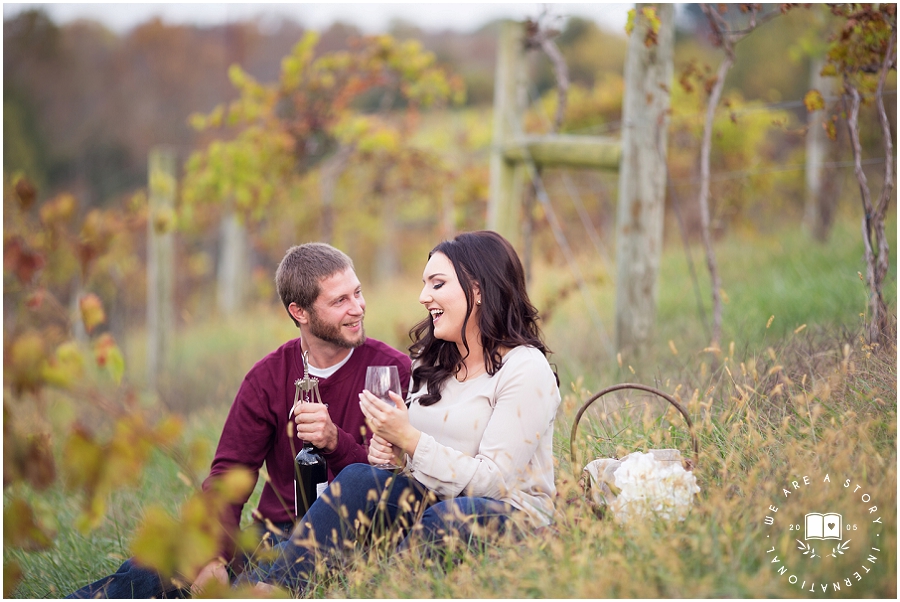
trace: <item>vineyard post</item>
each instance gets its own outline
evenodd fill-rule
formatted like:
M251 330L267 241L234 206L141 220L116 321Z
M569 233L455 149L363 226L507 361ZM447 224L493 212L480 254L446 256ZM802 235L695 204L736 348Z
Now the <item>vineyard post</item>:
M659 24L655 43L647 42L650 26L649 20L641 15L647 5L636 4L635 26L629 38L625 67L625 88L623 102L622 155L619 181L616 238L616 346L619 352L641 355L651 342L655 323L658 275L662 249L666 179L667 140L670 87L673 71L674 33L674 7L670 4L659 4L655 9Z
M148 177L149 199L147 276L148 280L147 320L148 340L148 385L151 390L158 390L160 382L168 367L174 326L174 236L172 230L174 219L174 202L176 186L175 165L175 152L169 147L154 147L149 154Z
M220 247L216 283L216 305L219 312L224 316L229 316L238 312L244 306L246 284L249 277L248 257L250 252L250 248L246 226L242 222L242 218L233 207L233 201L231 201L220 224L219 241Z
M814 111L808 111L807 120L805 171L806 194L804 206L803 227L812 237L820 242L825 242L833 219L834 206L838 192L833 189L835 185L828 186L826 182L826 169L824 164L829 160L828 156L838 144L830 142L823 123L829 117L824 107ZM835 94L835 78L822 76L821 72L825 64L825 57L821 56L811 59L810 76L810 88L819 91L824 97L829 98Z
M522 122L526 97L524 76L525 54L525 32L523 23L508 21L502 24L498 47L497 66L495 76L493 119L493 134L490 163L490 196L487 218L487 227L500 233L521 251L522 228L523 180L527 171L526 164L531 163L534 167L553 166L573 168L602 169L616 172L619 168L620 152L619 142L611 137L561 134L545 135L527 135L523 133Z
M522 134L522 117L524 102L524 24L512 21L505 21L501 24L498 45L493 106L493 131L490 158L490 200L488 208L487 228L501 232L517 249L521 240L522 196L522 177L516 173L522 170L521 163L508 160L504 155L504 149L513 140Z

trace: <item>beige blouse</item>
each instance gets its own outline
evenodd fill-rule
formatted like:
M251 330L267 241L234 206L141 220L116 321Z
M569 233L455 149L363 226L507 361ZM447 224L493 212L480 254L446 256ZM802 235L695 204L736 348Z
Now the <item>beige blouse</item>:
M552 444L555 415L560 402L560 394L551 367L542 353L533 347L519 346L509 351L504 358L502 368L493 376L484 374L462 383L451 377L443 388L441 400L430 406L421 406L417 401L425 392L425 386L410 395L409 422L422 433L413 458L407 457L407 468L415 479L443 498L461 496L496 498L525 512L539 525L549 524L553 517L555 492Z

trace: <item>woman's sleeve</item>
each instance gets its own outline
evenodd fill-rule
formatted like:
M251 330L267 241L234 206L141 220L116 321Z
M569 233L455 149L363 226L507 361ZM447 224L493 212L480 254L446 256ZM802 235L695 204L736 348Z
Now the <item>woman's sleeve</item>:
M499 499L507 496L507 492L518 489L517 483L533 480L526 472L542 437L552 437L552 426L560 398L555 376L543 355L535 349L523 361L504 366L497 374L498 382L494 409L479 446L477 454L473 457L438 443L430 434L422 433L414 455L408 464L417 480L440 496L454 497L465 491L466 495Z

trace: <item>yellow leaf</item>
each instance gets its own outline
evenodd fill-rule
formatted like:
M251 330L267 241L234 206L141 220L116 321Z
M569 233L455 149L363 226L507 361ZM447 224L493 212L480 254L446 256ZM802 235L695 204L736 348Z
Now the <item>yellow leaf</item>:
M12 598L16 588L23 577L23 573L18 563L14 561L4 562L3 573L3 597L6 599Z
M42 377L48 384L62 388L68 388L82 376L84 361L80 350L74 341L69 341L59 346L52 357L42 366Z
M46 351L44 339L40 334L34 331L29 331L14 340L5 358L5 379L9 378L15 395L25 391L33 391L38 389L41 383L41 373Z
M102 475L105 453L103 447L94 440L89 433L80 426L76 426L64 446L64 452L62 458L62 466L65 473L70 490L83 490L91 492L99 482Z
M626 34L630 36L635 26L636 10L632 8L627 13L627 20L625 26L625 30Z
M814 89L807 92L804 98L804 103L808 112L814 112L822 110L825 108L825 99L819 91Z
M244 468L239 467L231 469L222 476L217 482L217 490L230 502L235 502L243 500L252 490L255 485L255 480L250 471Z
M180 435L183 429L183 421L177 416L167 416L163 421L156 425L154 436L154 440L157 445L169 445L175 441Z
M135 557L140 563L154 568L160 573L164 580L174 575L177 564L177 547L181 530L177 522L158 506L153 506L146 510L144 519L137 531L132 544L132 551Z
M79 305L83 322L87 332L91 333L96 326L105 322L106 318L101 300L94 293L88 293L80 298Z
M74 196L64 192L52 200L42 205L39 212L41 221L46 225L50 225L68 221L74 214L77 207L77 202Z
M47 549L51 547L53 534L48 532L37 522L32 508L28 502L20 497L16 497L4 506L3 515L4 526L3 531L4 548L14 547L30 551Z

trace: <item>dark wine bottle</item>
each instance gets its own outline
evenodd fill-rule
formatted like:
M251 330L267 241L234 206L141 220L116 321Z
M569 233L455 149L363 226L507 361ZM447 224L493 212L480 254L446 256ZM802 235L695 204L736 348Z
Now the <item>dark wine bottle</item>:
M295 461L295 513L298 518L304 516L308 509L327 487L327 465L325 459L314 446L307 443L296 456Z
M308 442L304 442L304 446L295 458L295 515L299 518L305 515L308 510L328 485L328 474L326 461L320 449ZM310 351L305 351L302 356L304 372L302 379L297 379L294 384L296 388L294 402L289 417L289 421L298 403L322 403L318 387L318 379L310 376L308 355Z

